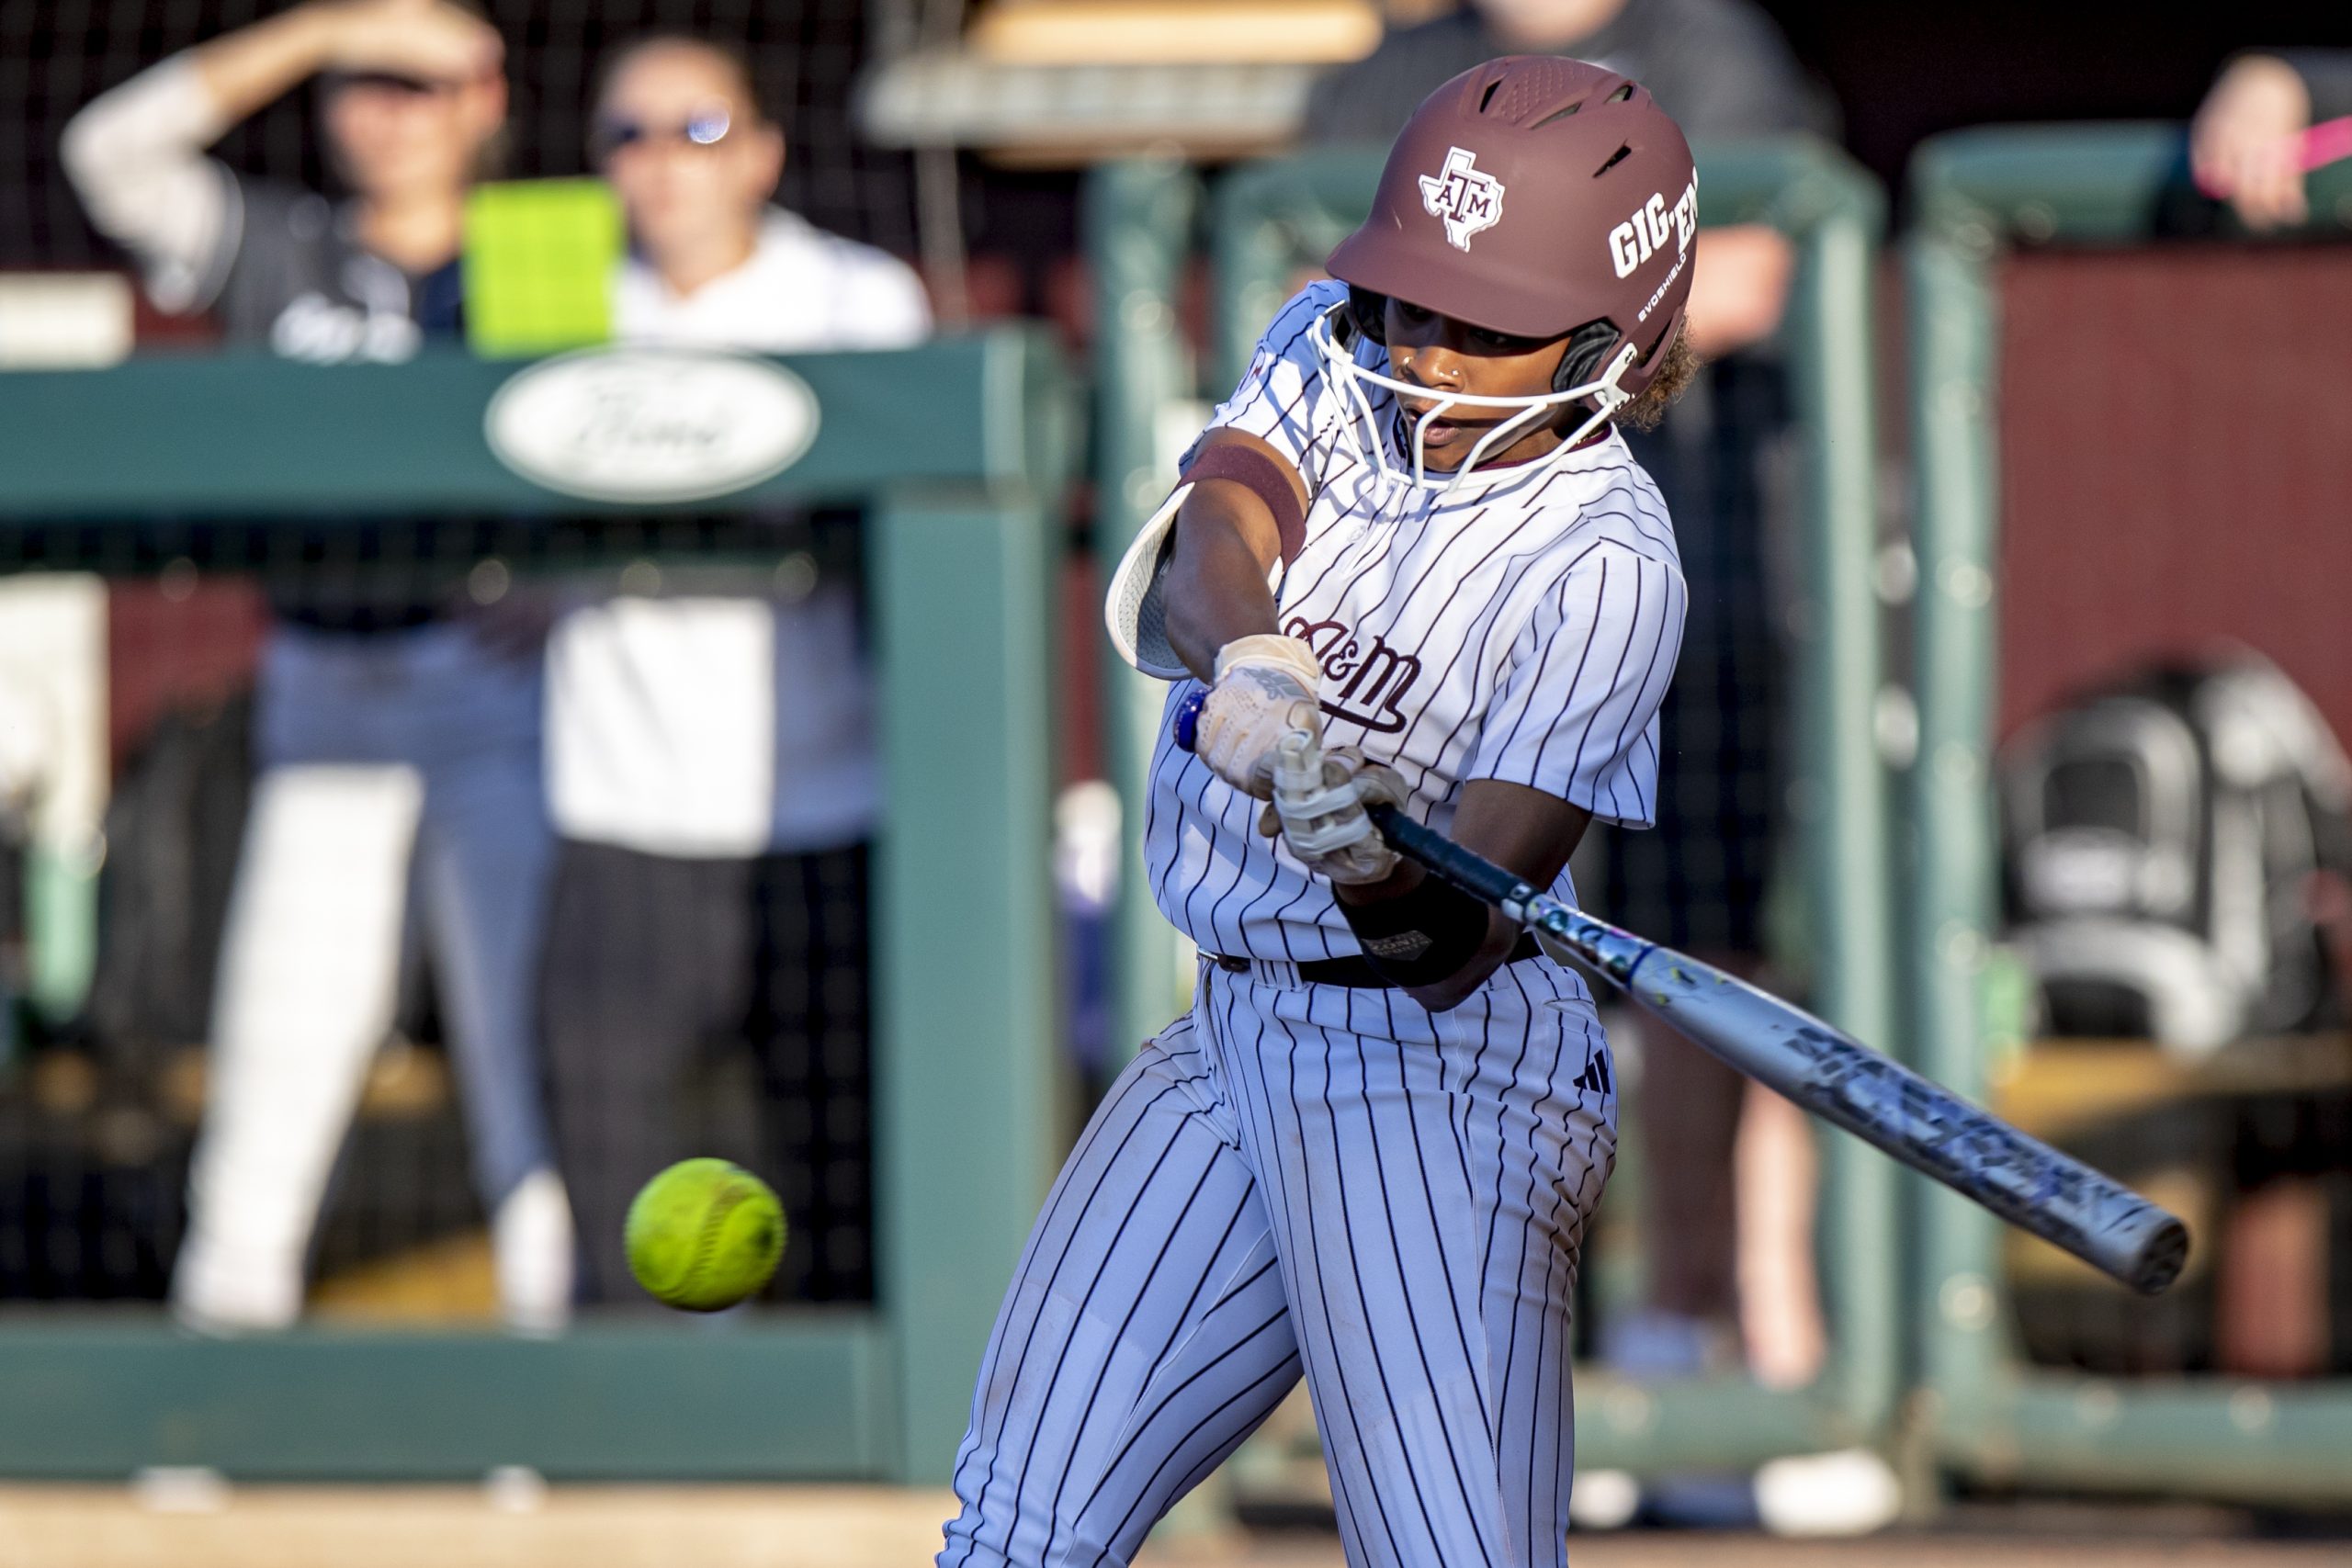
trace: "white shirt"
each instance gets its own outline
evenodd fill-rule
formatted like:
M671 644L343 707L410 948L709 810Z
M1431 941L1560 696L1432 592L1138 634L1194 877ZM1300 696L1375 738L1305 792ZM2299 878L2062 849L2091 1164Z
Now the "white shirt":
M549 640L547 748L550 812L564 837L681 858L736 858L837 847L866 837L879 814L879 769L873 727L874 671L859 640L857 588L844 581L765 596L617 596L565 615ZM929 333L929 306L914 272L888 254L820 231L791 213L775 209L764 220L753 254L738 268L682 298L640 261L628 261L615 278L615 328L618 340L778 353L904 347Z
M677 344L774 353L902 348L921 341L931 332L931 312L922 284L910 267L883 251L820 230L797 215L778 208L765 216L754 252L741 265L685 296L676 295L652 268L633 258L624 264L615 281L615 333L622 342Z
M1653 820L1659 708L1679 649L1688 594L1667 509L1655 486L1616 434L1566 454L1547 472L1532 464L1475 471L1451 495L1383 479L1363 462L1351 438L1356 413L1328 391L1306 327L1345 298L1345 286L1320 281L1295 297L1266 332L1247 378L1210 423L1259 434L1295 462L1312 492L1298 553L1272 576L1281 629L1307 642L1320 660L1325 739L1397 768L1412 793L1409 814L1446 831L1466 782L1483 777L1517 783L1569 800L1606 821L1639 828ZM1360 951L1329 886L1256 828L1262 806L1224 784L1171 739L1174 711L1198 682L1181 681L1172 688L1152 764L1145 855L1156 898L1165 915L1206 952L1298 961ZM1385 391L1370 400L1379 439L1389 441L1396 411ZM1385 374L1385 351L1363 342L1357 361ZM1565 870L1555 892L1574 901Z

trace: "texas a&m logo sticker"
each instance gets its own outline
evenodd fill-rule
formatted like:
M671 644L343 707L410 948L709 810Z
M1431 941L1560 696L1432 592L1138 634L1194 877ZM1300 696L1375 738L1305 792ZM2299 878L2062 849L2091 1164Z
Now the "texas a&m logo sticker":
M1468 251L1472 236L1498 223L1505 190L1503 184L1487 173L1475 169L1475 153L1457 146L1450 149L1441 175L1420 176L1419 182L1427 212L1443 220L1449 243L1455 248Z

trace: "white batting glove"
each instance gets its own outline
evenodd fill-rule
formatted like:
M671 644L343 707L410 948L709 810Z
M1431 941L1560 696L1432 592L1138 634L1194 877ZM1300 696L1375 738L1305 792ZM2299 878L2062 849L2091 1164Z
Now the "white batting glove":
M1382 882L1395 870L1399 857L1384 840L1365 809L1373 802L1403 807L1408 795L1403 780L1394 768L1369 761L1351 746L1322 751L1305 731L1295 731L1278 745L1274 768L1272 802L1261 817L1261 829L1270 837L1279 835L1306 867L1335 884L1356 885Z
M1274 750L1286 734L1301 730L1318 741L1322 727L1316 694L1320 670L1311 649L1299 638L1259 634L1236 639L1218 650L1215 670L1216 681L1201 708L1195 731L1194 752L1224 782L1260 799L1271 798Z

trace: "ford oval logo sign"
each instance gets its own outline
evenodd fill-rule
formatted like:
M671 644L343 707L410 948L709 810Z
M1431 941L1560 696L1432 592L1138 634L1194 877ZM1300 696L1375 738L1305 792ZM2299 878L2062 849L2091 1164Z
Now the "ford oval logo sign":
M801 378L767 361L718 353L658 349L597 349L553 359L523 370L498 389L485 412L485 436L493 453L514 472L551 491L595 501L650 503L683 502L729 494L774 477L803 456L816 435L820 412L814 394Z

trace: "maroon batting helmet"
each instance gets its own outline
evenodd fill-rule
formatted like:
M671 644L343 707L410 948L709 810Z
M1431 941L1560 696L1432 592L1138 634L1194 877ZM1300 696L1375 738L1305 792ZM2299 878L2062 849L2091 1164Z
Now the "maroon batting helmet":
M1636 355L1611 384L1627 397L1640 393L1655 374L1688 299L1697 207L1694 163L1682 131L1637 83L1596 64L1548 55L1497 58L1445 83L1422 102L1391 150L1368 220L1331 253L1327 270L1365 295L1396 297L1490 331L1535 339L1580 333L1564 362L1560 387L1595 381L1630 344ZM1359 300L1355 324L1376 341L1381 333L1377 300Z

